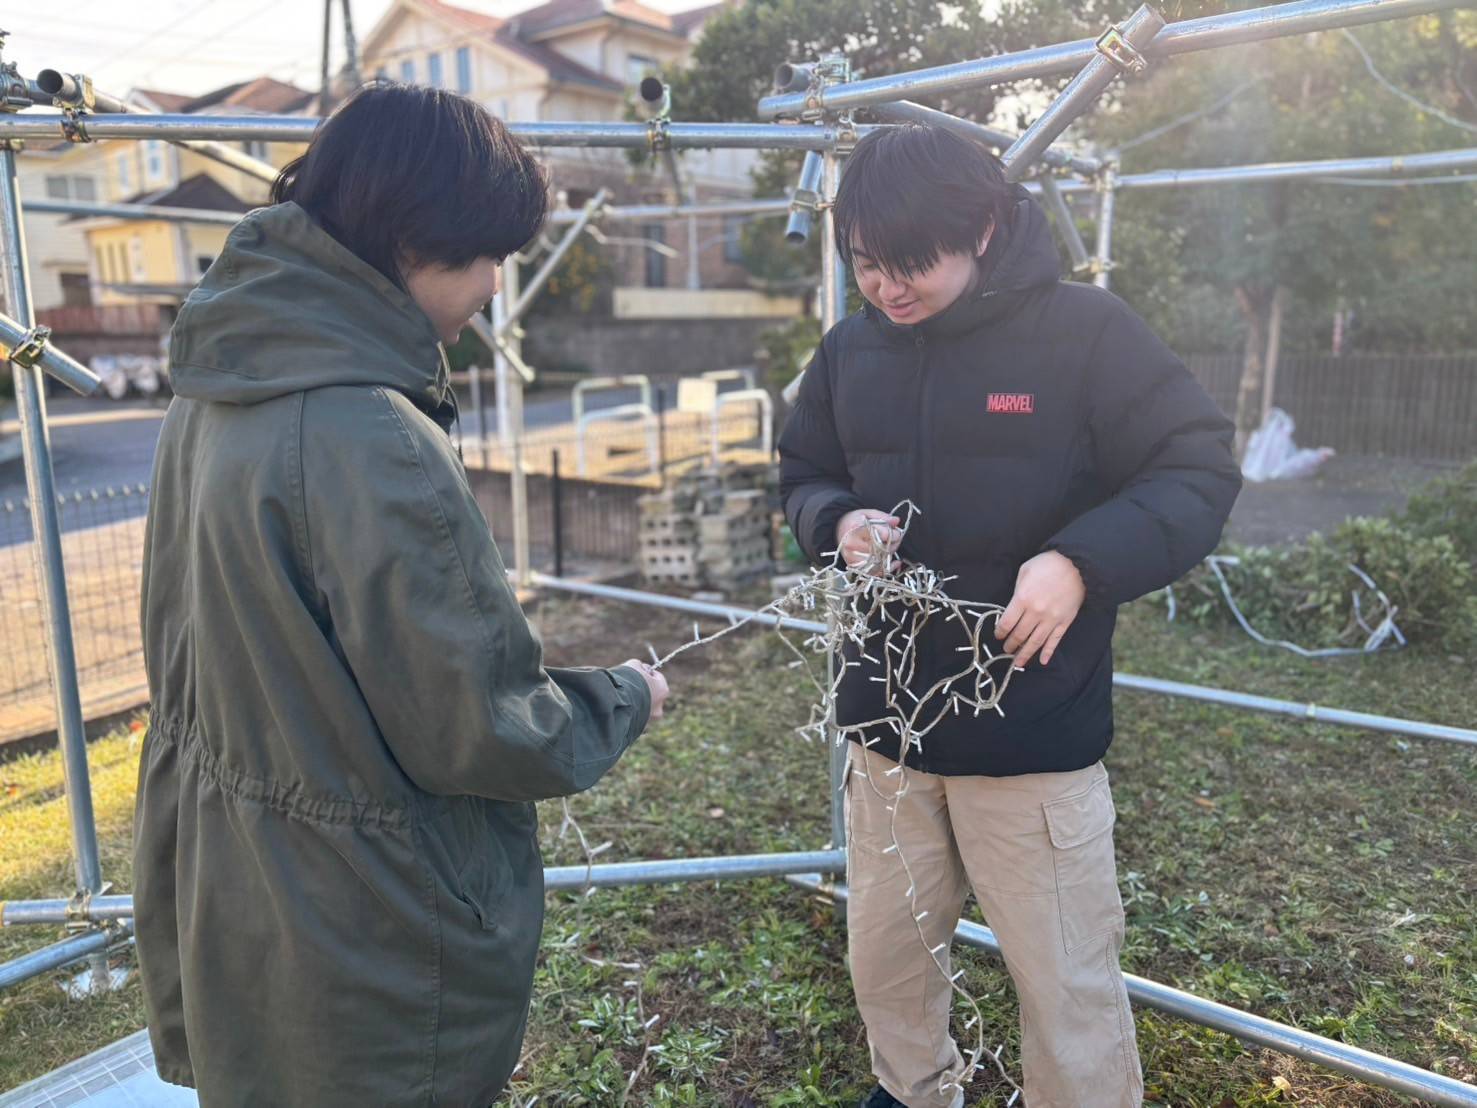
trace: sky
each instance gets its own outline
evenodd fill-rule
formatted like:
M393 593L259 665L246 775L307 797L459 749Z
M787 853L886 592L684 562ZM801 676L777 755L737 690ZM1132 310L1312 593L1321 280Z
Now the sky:
M121 96L134 86L193 95L265 74L314 90L319 84L323 10L322 0L129 0L72 0L51 17L43 4L6 4L11 10L0 15L0 28L10 33L4 59L17 62L26 77L45 67L88 74L98 88ZM392 0L351 0L356 37L362 40L390 5ZM457 5L502 16L534 6L530 0L459 0ZM334 0L333 56L335 69L344 60L340 0ZM668 12L701 6L706 0L645 0L652 7Z

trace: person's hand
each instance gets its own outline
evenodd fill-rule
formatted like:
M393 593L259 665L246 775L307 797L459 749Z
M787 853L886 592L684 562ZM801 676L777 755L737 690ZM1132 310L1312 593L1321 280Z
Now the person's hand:
M1027 561L1019 571L1013 597L997 622L996 639L1004 639L1004 651L1014 655L1014 667L1024 668L1039 651L1041 665L1049 664L1059 642L1078 614L1086 595L1086 589L1079 572L1070 559L1055 551L1046 551Z
M878 560L877 572L884 565L889 572L898 568L900 562L892 556L897 550L903 537L898 517L873 509L858 509L846 514L838 521L836 540L845 564L849 567L862 566L874 557L874 543L886 551L886 557Z
M645 680L650 691L651 703L650 719L658 719L663 716L664 704L669 694L669 686L663 674L649 663L636 659L631 659L622 664L639 672Z

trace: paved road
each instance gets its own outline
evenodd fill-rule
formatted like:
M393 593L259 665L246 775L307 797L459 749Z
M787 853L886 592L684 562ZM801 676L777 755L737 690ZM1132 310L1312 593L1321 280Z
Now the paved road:
M1349 514L1379 514L1401 507L1411 488L1448 467L1407 462L1336 457L1312 480L1247 485L1228 528L1229 535L1242 541L1275 543L1302 536L1315 529L1330 529ZM50 403L53 455L58 490L65 493L148 483L163 410L159 405L88 401L61 396ZM547 427L569 422L572 412L569 395L534 396L526 405L526 421L529 427ZM18 539L4 525L4 501L18 502L27 495L20 459L0 462L0 546ZM639 400L637 389L594 393L589 399L588 410L598 410ZM468 436L477 434L478 418L468 399L463 399L463 430ZM13 435L13 417L0 414L0 434ZM495 430L495 409L488 405L489 431Z
M164 411L163 405L89 401L67 398L53 398L49 406L53 465L58 491L65 493L122 485L148 484L159 431ZM524 408L528 427L546 427L568 422L573 414L568 394L541 399L531 399ZM19 457L0 463L0 500L18 501L27 494L22 466ZM594 393L588 399L587 410L599 410L640 400L638 389ZM462 424L466 435L477 434L478 416L464 396ZM0 417L0 434L11 440L17 430L12 412ZM489 431L495 431L495 408L488 404Z

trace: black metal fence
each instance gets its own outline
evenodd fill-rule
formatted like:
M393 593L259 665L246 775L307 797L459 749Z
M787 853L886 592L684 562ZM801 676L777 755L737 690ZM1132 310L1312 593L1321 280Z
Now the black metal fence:
M1477 356L1284 354L1280 359L1272 402L1295 418L1298 445L1311 447L1328 446L1343 454L1385 456L1421 460L1465 461L1477 456ZM1227 413L1234 414L1242 364L1240 355L1190 355L1186 364Z
M539 568L556 571L577 563L634 564L638 549L640 498L687 469L708 464L716 457L727 463L767 462L770 454L761 415L757 407L724 415L715 426L711 418L668 413L659 426L638 423L590 431L581 439L564 428L555 433L531 432L524 451L532 560ZM509 453L490 441L484 451L475 441L463 446L471 486L507 561L511 561L513 530Z

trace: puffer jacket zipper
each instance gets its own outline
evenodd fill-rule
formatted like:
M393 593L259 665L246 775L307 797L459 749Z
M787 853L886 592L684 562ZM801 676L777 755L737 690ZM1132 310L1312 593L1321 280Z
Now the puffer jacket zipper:
M938 561L938 544L932 515L933 467L934 462L931 393L932 375L928 371L928 339L916 326L913 330L918 380L918 413L915 452L917 479L915 501L923 519L925 532L929 538L926 549L920 551L926 566L935 567ZM910 686L914 695L921 695L933 681L935 654L930 631L926 630L919 636L914 680ZM918 752L916 766L920 771L927 772L926 749ZM900 753L900 760L907 760L906 746Z

